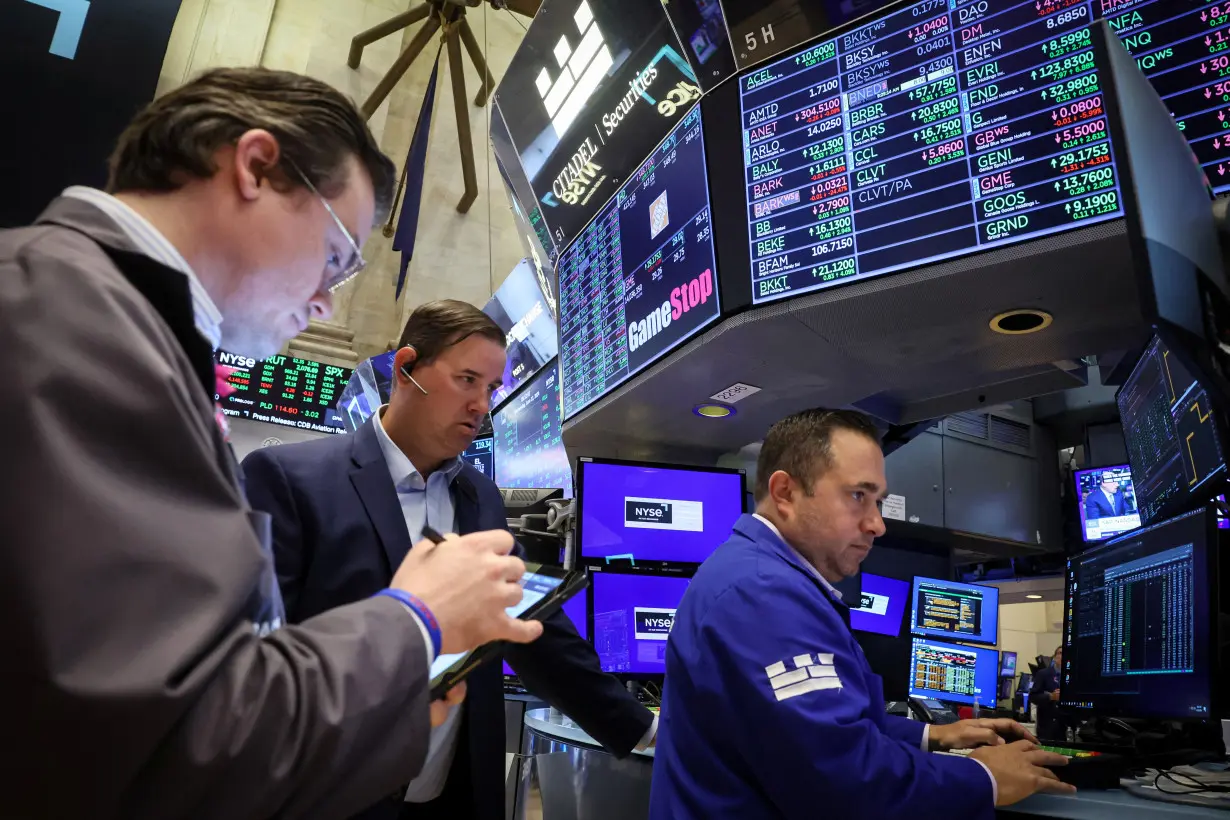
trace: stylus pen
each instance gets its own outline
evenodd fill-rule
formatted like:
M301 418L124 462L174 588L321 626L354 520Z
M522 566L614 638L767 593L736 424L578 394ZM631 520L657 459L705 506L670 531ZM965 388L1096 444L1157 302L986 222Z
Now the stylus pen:
M442 543L447 539L437 531L428 525L424 525L422 529L422 535L434 544L438 545Z

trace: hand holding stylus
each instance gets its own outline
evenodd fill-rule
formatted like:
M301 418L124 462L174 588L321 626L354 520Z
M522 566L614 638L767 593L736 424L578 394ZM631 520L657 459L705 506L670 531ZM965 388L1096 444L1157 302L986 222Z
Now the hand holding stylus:
M520 602L523 592L520 581L525 571L524 562L510 554L514 541L507 531L489 531L460 536L454 535L443 536L427 526L424 532L426 539L412 548L396 572L390 587L403 590L419 598L437 619L441 633L442 653L449 654L468 651L491 641L527 643L539 637L543 628L540 622L513 618L504 609Z

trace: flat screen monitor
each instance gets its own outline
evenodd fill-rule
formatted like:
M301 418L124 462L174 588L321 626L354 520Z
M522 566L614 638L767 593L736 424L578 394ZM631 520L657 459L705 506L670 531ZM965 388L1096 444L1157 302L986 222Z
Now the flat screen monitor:
M664 674L667 639L672 628L676 611L690 580L680 575L632 574L603 571L591 575L592 611L592 639L603 671L631 676Z
M542 4L503 74L494 98L516 156L507 156L507 147L496 143L504 165L518 160L555 241L562 247L575 236L652 149L700 97L700 89L661 3L654 0L554 0ZM536 203L524 198L527 211Z
M743 511L746 476L739 470L693 468L673 465L582 458L577 462L578 518L577 538L578 552L582 559L623 559L701 563L730 536L732 527Z
M226 396L214 395L225 415L316 432L329 433L345 433L343 417L337 406L352 374L351 369L304 359L279 355L263 359L255 359L219 350L215 355L215 363L232 369L226 380L232 391Z
M850 609L850 624L852 629L897 637L900 633L907 602L910 594L910 582L864 572L861 576L861 597L859 607Z
M1012 679L1016 677L1017 661L1017 653L1010 651L1001 651L1000 656L1000 676L1006 678Z
M502 385L492 394L491 406L496 407L522 384L536 373L558 354L558 336L548 297L541 288L533 261L523 258L499 287L483 309L505 333L507 356Z
M462 460L474 467L486 476L494 481L495 477L493 447L493 440L491 436L474 438L471 444L461 455Z
M998 693L999 656L997 650L959 645L927 638L915 637L912 641L910 667L909 696L917 698L931 698L958 704L994 707Z
M1080 711L1164 719L1206 719L1215 714L1214 694L1219 683L1216 676L1217 558L1215 519L1212 509L1203 508L1093 546L1067 559L1062 692L1064 705Z
M663 140L559 258L558 273L564 417L568 419L717 319L720 312L700 109L695 107Z
M1141 521L1147 523L1192 503L1205 503L1212 495L1211 486L1226 475L1226 463L1217 418L1205 388L1168 349L1156 335L1150 342L1116 397L1123 427Z
M985 586L916 576L913 580L911 595L911 629L914 634L947 638L969 643L996 644L998 637L998 610L999 588L992 586Z
M582 639L589 641L588 622L588 605L590 590L586 588L567 600L562 607L564 613L576 628ZM503 674L511 676L516 674L515 670L504 660L503 665Z
M1099 541L1122 533L1140 526L1141 522L1130 465L1115 465L1076 471L1074 475L1083 540L1087 542Z
M558 379L558 370L551 361L492 414L495 481L500 488L563 488L565 497L571 497L572 479L568 458L562 439Z
M746 224L753 303L763 303L1122 217L1125 211L1104 98L1103 66L1096 65L1088 4L988 0L956 6L924 0L903 6L835 37L818 41L739 76Z

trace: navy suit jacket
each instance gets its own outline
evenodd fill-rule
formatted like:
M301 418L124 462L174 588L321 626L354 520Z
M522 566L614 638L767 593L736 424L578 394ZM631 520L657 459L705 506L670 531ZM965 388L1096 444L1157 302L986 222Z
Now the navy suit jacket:
M272 515L274 560L289 620L293 624L333 608L367 598L387 586L412 545L397 496L371 420L353 434L253 451L242 463L250 505ZM582 638L562 611L546 621L543 636L530 645L506 647L505 656L529 690L574 719L591 736L620 757L630 753L649 728L653 715L626 692L617 679L602 672L594 648ZM443 795L433 805L433 815L490 820L503 818L505 757L503 679L499 662L489 662L470 675L456 757ZM467 464L453 481L458 533L507 528L503 500L494 482ZM371 808L363 818L396 818L401 806L399 794Z
M1123 493L1115 493L1113 506L1099 486L1089 493L1085 499L1086 509L1086 517L1092 519L1126 515L1126 498Z

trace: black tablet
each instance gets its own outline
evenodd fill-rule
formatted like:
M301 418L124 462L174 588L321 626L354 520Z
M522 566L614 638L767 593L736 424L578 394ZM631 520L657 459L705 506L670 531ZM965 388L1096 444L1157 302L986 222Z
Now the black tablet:
M559 567L526 562L527 569L520 582L524 591L522 601L506 610L510 615L525 620L543 620L561 607L566 600L586 587L588 580L586 573L567 571ZM466 653L456 653L437 657L431 667L431 695L433 699L442 698L448 690L464 679L469 673L488 660L499 656L504 642L491 642Z

